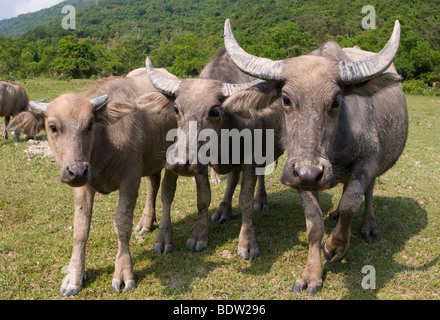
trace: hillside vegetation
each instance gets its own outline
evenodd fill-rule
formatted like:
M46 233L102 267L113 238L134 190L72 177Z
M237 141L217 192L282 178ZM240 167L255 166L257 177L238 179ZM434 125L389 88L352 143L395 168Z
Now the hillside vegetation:
M146 55L150 56L155 66L167 68L180 77L196 76L204 65L223 45L223 25L226 18L230 18L235 35L242 46L251 53L274 59L281 59L307 53L318 47L327 39L335 39L343 46L358 45L365 50L378 51L383 47L390 36L395 19L400 19L402 26L401 46L395 63L398 70L410 86L428 88L440 79L440 1L368 1L376 10L376 29L363 30L362 19L367 15L361 11L366 1L324 0L300 1L272 0L101 0L98 4L82 9L76 8L76 29L63 29L61 25L62 15L51 21L40 16L47 24L34 28L18 38L0 36L0 78L17 79L39 76L74 78L87 78L123 74L134 68L143 66Z
M39 26L45 26L49 22L58 18L62 17L62 8L66 5L72 5L78 10L97 3L97 0L68 0L48 8L43 9L39 11L20 15L16 17L8 19L0 20L0 33L15 38L17 38L23 35L27 32Z

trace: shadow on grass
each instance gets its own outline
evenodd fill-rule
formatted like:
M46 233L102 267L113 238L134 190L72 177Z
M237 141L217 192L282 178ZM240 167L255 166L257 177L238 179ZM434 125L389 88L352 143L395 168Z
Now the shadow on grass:
M438 255L432 259L428 258L416 267L399 263L396 258L405 248L409 240L425 229L428 223L428 216L426 210L421 207L418 202L413 199L405 197L374 197L374 206L377 223L382 235L382 241L377 243L371 242L367 243L360 238L360 232L364 209L363 205L351 223L351 228L352 237L349 251L343 263L333 263L326 261L324 265L324 278L331 273L342 274L344 278L344 283L348 291L342 299L378 299L378 293L398 274L425 271L435 265L440 260ZM362 281L370 272L362 272L362 268L367 265L373 267L375 272L375 288L363 288ZM407 288L397 288L396 292L401 291L405 292ZM418 254L408 251L405 255ZM371 284L367 277L366 284Z
M201 252L192 252L185 248L187 237L191 234L196 216L196 207L188 214L173 224L173 251L165 256L154 252L152 247L147 247L132 256L137 283L145 286L151 276L158 279L165 288L162 294L171 298L192 291L193 280L204 278L232 264L244 274L262 276L272 271L273 265L282 259L296 271L289 286L290 290L306 263L308 246L304 213L296 192L287 188L268 194L270 211L254 212L253 219L257 241L261 252L261 257L244 265L237 262L236 250L241 224L241 210L234 206L230 221L221 225L210 221L209 226L210 230L208 248ZM428 223L427 212L413 199L402 197L374 197L374 207L377 221L383 240L378 243L367 243L360 238L360 231L364 209L363 205L353 219L351 226L352 233L350 249L343 262L331 263L322 258L324 273L323 290L317 294L317 298L333 287L338 286L329 282L333 275L342 275L344 284L340 286L349 291L341 298L346 299L376 299L379 291L391 281L396 273L426 270L438 262L438 257L418 267L412 267L396 262L395 256L404 249L408 240L422 231ZM334 206L331 195L325 192L320 192L320 203L324 217L325 229L324 242L337 223L329 219L330 212ZM375 266L377 279L375 290L364 290L361 285L363 277L362 268L366 265ZM113 264L105 268L92 270L92 277L87 280L84 286L100 277L113 272ZM234 257L221 258L218 249L226 246L232 249L228 252ZM219 203L212 203L208 215L211 216ZM154 230L150 237L155 238L157 234ZM306 292L300 294L306 296Z
M217 269L225 268L229 265L234 264L245 274L262 275L270 272L273 265L283 254L296 246L307 248L307 241L300 240L297 234L305 231L305 221L299 198L294 190L285 189L276 193L268 194L270 210L259 212L254 211L253 220L257 240L261 253L261 257L251 261L241 268L240 259L236 254L241 223L241 210L237 207L233 207L231 220L223 224L208 222L210 230L208 248L201 252L192 252L185 248L186 239L191 233L196 216L196 209L190 214L176 222L173 221L173 250L170 254L165 256L153 252L152 248L148 248L133 257L134 263L140 265L146 260L151 261L150 265L134 272L137 280L141 282L152 274L166 287L165 295L170 296L191 292L191 286L194 279L206 277ZM322 206L327 210L332 207L331 196L323 192L321 199ZM226 251L227 257L220 257L221 253L217 249L225 246L232 249ZM208 215L209 217L214 213L219 203L212 203Z

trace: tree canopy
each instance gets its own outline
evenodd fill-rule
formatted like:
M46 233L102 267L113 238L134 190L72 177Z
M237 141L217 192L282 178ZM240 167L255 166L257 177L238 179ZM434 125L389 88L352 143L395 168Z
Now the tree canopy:
M308 53L329 39L334 39L343 47L359 45L364 50L377 52L384 46L390 36L395 20L399 19L402 25L401 44L395 63L399 73L406 79L418 80L429 86L440 80L440 1L368 1L375 9L376 29L363 30L361 23L366 14L361 12L366 1L328 0L291 1L279 0L101 0L97 3L76 11L76 29L65 29L61 27L62 14L61 9L57 18L28 31L19 37L0 35L0 78L15 79L38 76L85 78L124 74L135 68L143 67L146 55L150 56L155 66L165 68L180 77L196 77L209 59L223 47L223 26L226 18L230 18L235 35L240 43L248 52L273 59L282 59Z

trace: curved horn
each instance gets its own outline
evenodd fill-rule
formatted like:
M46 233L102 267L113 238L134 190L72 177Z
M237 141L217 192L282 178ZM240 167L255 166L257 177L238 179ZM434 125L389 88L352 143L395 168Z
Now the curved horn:
M176 80L172 80L161 76L153 67L150 59L147 56L146 61L146 66L147 74L151 82L155 88L166 95L173 96L175 96L178 88L181 82L182 81Z
M370 79L384 72L392 63L397 53L400 41L400 23L396 19L392 35L385 47L380 52L369 57L363 60L352 62L339 61L339 68L341 81L346 84L350 84L362 82Z
M229 19L227 19L224 28L224 39L225 47L231 59L236 66L246 74L266 80L278 81L282 81L282 72L283 60L274 61L266 58L261 58L249 54L242 49L237 42L232 33Z
M228 97L242 90L244 90L254 86L265 81L258 79L251 82L245 83L235 84L227 83L223 83L222 90L223 96Z
M50 103L44 103L36 101L30 101L29 104L32 109L40 111L44 113L44 111L45 113L47 108L49 104Z
M92 109L96 109L100 107L107 102L108 98L108 95L105 95L89 100L92 105Z

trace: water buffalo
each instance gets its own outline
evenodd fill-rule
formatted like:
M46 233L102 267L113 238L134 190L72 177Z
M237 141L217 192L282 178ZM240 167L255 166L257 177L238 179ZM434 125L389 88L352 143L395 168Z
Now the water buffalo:
M15 83L0 81L0 117L3 116L5 117L5 125L3 133L3 138L8 139L7 131L7 127L9 123L11 115L13 117L23 111L29 110L29 100L25 89L21 86ZM18 143L19 139L19 135L17 132L15 135L15 139Z
M334 187L343 182L344 190L338 207L339 221L324 245L324 257L331 261L339 261L347 254L350 240L350 222L365 196L365 213L361 232L364 239L371 234L380 241L380 235L373 212L373 190L375 179L393 166L404 149L408 131L408 119L405 97L400 84L401 78L396 72L392 64L398 49L400 37L400 23L396 21L393 34L381 53L373 53L354 48L341 49L336 42L330 41L308 55L275 61L250 55L239 46L232 33L229 20L225 24L225 46L233 62L244 72L261 79L282 85L281 98L285 113L285 123L287 135L286 146L288 157L282 172L281 182L299 191L306 218L309 243L309 253L306 267L292 289L298 292L308 287L309 293L314 294L322 288L322 270L320 250L324 229L323 217L318 201L318 191Z
M211 59L202 70L199 76L200 79L210 79L217 80L223 83L236 84L242 84L249 83L258 79L244 73L234 65L225 50L223 49ZM228 195L220 205L219 209L213 216L213 221L223 222L230 216L232 196L237 182L229 184L226 193ZM257 189L254 202L254 209L257 211L264 211L269 209L267 201L267 193L265 187L264 175L258 175ZM211 168L211 181L216 183L221 182L220 175ZM229 177L231 182L238 181L239 177L235 176L238 172L232 171ZM224 217L221 220L220 217Z
M160 181L160 173L164 166L166 150L171 143L165 140L167 131L177 126L175 115L159 114L142 104L142 97L137 100L139 96L138 87L133 77L115 77L109 79L101 80L84 96L71 93L63 94L52 101L42 113L30 112L23 112L13 119L8 128L12 130L34 133L45 128L49 144L57 164L61 167L60 181L73 187L75 213L74 218L74 229L73 250L67 274L61 286L60 293L67 296L76 294L80 291L85 275L85 249L90 227L95 192L106 194L119 189L119 201L114 223L115 230L118 240L118 248L112 284L112 288L119 292L122 284L125 284L124 292L136 286L129 249L129 243L133 222L133 212L136 202L141 176L151 176L150 187L157 189ZM169 179L173 174L166 171L162 187L168 191L162 196L163 210L169 210L175 188L175 178ZM154 207L154 203L147 199L147 203Z
M208 236L207 211L211 200L209 181L207 175L207 163L220 174L229 173L227 189L221 205L211 218L215 221L225 221L229 219L232 194L242 171L242 180L239 198L239 204L242 211L242 225L239 237L238 255L245 259L258 257L260 253L255 236L252 221L252 214L254 199L254 192L257 179L256 172L258 165L255 160L245 161L244 143L240 143L240 138L236 139L241 149L238 162L231 159L238 155L229 149L225 149L221 137L225 131L235 130L239 132L246 128L256 140L255 130L260 129L263 134L261 138L265 142L266 129L272 129L274 140L267 147L266 153L272 152L274 161L284 152L280 142L284 114L279 103L272 103L276 98L276 94L268 95L267 91L275 91L276 85L258 80L251 82L237 84L225 83L226 79L233 80L232 72L225 71L218 73L230 76L220 80L207 78L187 79L180 81L170 80L160 76L153 68L148 57L146 63L148 76L155 87L160 93L151 94L151 99L163 100L163 104L156 104L156 107L174 111L180 129L184 136L179 136L168 154L176 157L173 162L167 156L166 168L181 175L195 176L197 184L198 218L193 232L187 242L187 247L198 252L207 246ZM242 112L249 113L248 108L243 108L243 101L261 96L260 103L271 105L269 113L250 119L241 118ZM171 225L168 217L162 216L159 228L158 247L170 247ZM208 162L203 163L200 158L201 149L210 154ZM191 149L191 138L195 138L195 149ZM206 151L208 140L214 148ZM224 51L218 57L228 59ZM242 81L248 81L248 77L241 75ZM212 135L200 137L209 131ZM216 66L225 69L226 65ZM229 67L235 68L230 62ZM168 224L162 228L162 223Z

